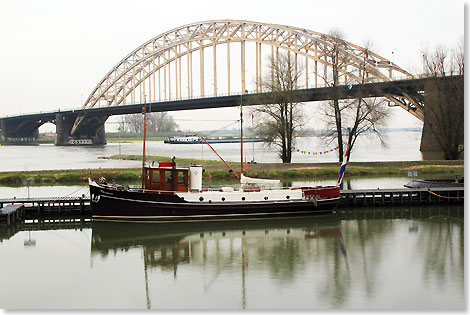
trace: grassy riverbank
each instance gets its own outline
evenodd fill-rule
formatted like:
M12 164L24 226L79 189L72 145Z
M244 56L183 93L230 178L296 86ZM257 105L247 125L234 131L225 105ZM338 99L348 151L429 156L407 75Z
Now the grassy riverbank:
M349 162L346 172L346 176L407 176L409 170L416 170L420 176L432 174L438 177L445 177L464 174L464 161L410 161L388 162ZM294 178L298 179L336 177L339 167L339 163L293 163L289 164L275 163L249 164L245 175L252 177L285 179ZM35 184L81 184L86 183L89 175L89 169L79 170L56 170L9 172L0 172L0 185L22 185L27 180L33 180ZM177 166L186 167L192 164L204 165L204 180L218 180L234 178L233 174L229 172L226 166L221 161L213 161L190 159L177 159ZM119 169L91 169L92 178L106 177L108 181L123 182L140 181L141 169L137 168L121 168ZM140 160L140 156L122 156L106 157L110 159L119 159ZM146 161L169 161L169 157L148 156ZM230 162L229 164L238 174L240 167L239 163Z

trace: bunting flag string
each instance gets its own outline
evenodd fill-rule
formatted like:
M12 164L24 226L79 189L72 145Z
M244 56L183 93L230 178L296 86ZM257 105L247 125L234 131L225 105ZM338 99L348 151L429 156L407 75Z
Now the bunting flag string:
M297 152L302 154L315 155L321 155L330 153L335 151L339 148L337 147L324 151L313 152L313 151L300 150L299 148L295 148L294 146L294 152Z

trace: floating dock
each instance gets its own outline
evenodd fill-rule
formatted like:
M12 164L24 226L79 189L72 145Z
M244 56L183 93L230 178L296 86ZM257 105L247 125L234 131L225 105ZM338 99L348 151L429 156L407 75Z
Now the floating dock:
M0 224L2 224L8 226L12 223L19 220L23 218L24 214L24 209L25 209L24 205L12 204L13 205L8 205L4 207L0 207Z
M454 188L436 188L431 190L426 188L414 189L405 188L401 189L378 189L356 190L342 190L339 208L390 206L413 205L430 205L459 204L464 202L464 187L456 187ZM34 219L45 216L50 217L61 215L75 215L82 216L91 214L90 198L84 197L15 198L5 199L0 199L0 225L4 225L8 226L12 223L21 219Z
M19 219L34 218L45 215L50 216L66 214L67 215L88 215L91 213L90 204L90 199L86 197L43 197L41 198L20 198L0 199L0 225L9 225L13 222Z
M354 207L377 206L410 205L453 204L464 203L464 187L453 187L451 188L435 188L431 189L425 188L421 188L385 189L349 190L342 190L340 207Z

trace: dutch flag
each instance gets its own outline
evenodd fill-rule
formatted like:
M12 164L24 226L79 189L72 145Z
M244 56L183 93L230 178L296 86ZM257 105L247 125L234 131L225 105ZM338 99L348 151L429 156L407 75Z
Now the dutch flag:
M336 185L337 187L341 185L344 175L346 167L348 154L349 154L349 144L348 147L344 156L343 161L341 167L339 171L337 183Z

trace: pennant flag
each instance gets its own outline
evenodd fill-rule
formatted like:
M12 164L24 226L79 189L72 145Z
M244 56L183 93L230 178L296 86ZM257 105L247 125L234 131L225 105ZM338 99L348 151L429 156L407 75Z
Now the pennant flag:
M298 148L293 147L293 151L297 152L301 154L316 155L327 154L333 152L337 150L337 147L335 147L335 148L322 151L315 152L311 151L307 151L301 150Z
M349 144L348 147L344 156L342 164L339 171L337 183L336 185L337 187L341 185L344 175L346 167L348 154L349 154Z

